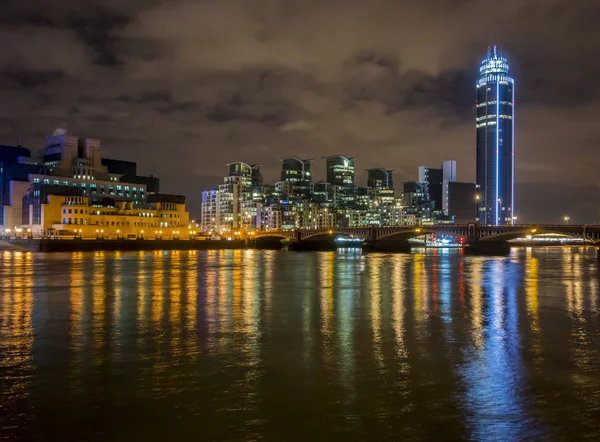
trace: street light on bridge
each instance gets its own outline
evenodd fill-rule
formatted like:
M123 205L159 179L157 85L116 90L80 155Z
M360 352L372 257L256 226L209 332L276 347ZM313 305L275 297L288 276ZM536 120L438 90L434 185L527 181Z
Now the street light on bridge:
M568 216L564 216L564 219L567 225L569 225L570 217Z

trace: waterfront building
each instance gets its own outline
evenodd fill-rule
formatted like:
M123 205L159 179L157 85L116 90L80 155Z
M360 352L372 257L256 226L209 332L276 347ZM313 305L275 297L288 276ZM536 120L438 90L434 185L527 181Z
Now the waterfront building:
M514 223L514 167L515 163L514 128L514 80L509 74L509 64L496 45L488 49L487 56L481 64L479 78L476 84L476 150L477 218L478 224L506 225Z
M219 227L219 192L216 188L202 192L200 224L200 230L205 233L218 231Z
M137 176L136 163L101 158L100 140L88 138L79 139L75 136L64 134L46 136L44 148L36 160L20 148L23 155L15 155L13 150L10 169L12 176L7 186L3 186L3 190L9 188L8 197L3 197L3 213L9 213L10 217L3 218L4 228L15 228L28 229L33 236L41 236L63 231L74 231L74 225L90 225L90 220L84 216L72 217L60 216L56 204L63 204L65 198L79 197L82 205L98 207L130 207L134 210L157 210L157 193L148 191L148 185L153 191L158 190L159 182L157 178ZM182 216L178 211L177 222L171 219L161 221L164 227L180 227L179 223ZM185 198L177 196L173 196L181 206L177 210L185 212ZM119 222L119 230L123 231L123 227L137 227L137 222L123 225ZM155 204L150 205L149 198L152 194ZM83 215L87 215L90 209L84 209ZM8 201L11 208L7 209L5 201ZM82 215L78 207L78 215Z
M476 217L477 205L475 197L476 191L476 187L475 183L463 182L445 182L444 188L443 209L444 215L452 218L453 222L457 224L464 224L473 223Z
M297 200L296 187L294 182L288 181L279 181L275 183L275 191L278 197L279 202L286 201L293 201Z
M393 170L388 170L381 168L373 168L371 169L367 169L368 174L367 185L368 187L373 188L394 189L393 180Z
M146 191L149 193L160 193L160 182L159 178L152 176L141 176L137 174L137 163L133 162L107 158L102 158L101 163L112 176L118 175L120 181L136 184L141 184L146 186Z
M336 215L335 210L310 201L302 201L297 204L298 212L298 216L297 227L303 229L322 229L335 227Z
M47 236L68 236L86 239L100 238L109 239L188 239L193 235L189 228L189 216L185 208L185 198L179 195L149 194L147 203L143 207L137 206L132 202L113 197L101 196L95 197L84 195L82 189L57 186L53 190L51 186L42 188L41 195L46 202L41 206L41 222ZM26 198L36 198L30 191Z
M369 187L355 187L355 207L362 209L368 209L372 208L373 204L372 193L372 189Z
M403 204L406 214L415 216L418 219L427 222L431 220L433 216L434 204L431 200L430 201L427 183L417 181L405 182L403 185Z
M4 231L8 228L14 228L21 225L22 221L22 199L29 185L29 175L42 173L45 167L31 158L31 151L21 146L12 146L0 145L0 231Z
M395 210L392 210L396 202L395 193L393 182L393 170L388 170L381 168L367 169L368 175L367 184L371 193L371 202L372 208L376 210L379 215L378 225L394 225L395 221L394 216Z
M262 215L260 228L263 230L292 229L298 227L298 209L295 204L285 203L280 204L275 204L262 208Z
M312 187L311 199L312 201L325 206L331 206L333 203L333 196L332 187L329 183L322 181L313 184Z
M260 165L253 165L243 162L228 163L229 175L224 178L224 183L219 186L218 193L218 228L227 231L234 229L255 229L261 226L262 204L264 197L264 189L262 185L262 177L260 171Z
M282 158L281 183L285 183L285 192L284 199L294 201L310 199L312 178L311 169L311 159L306 159L304 160L297 157Z
M327 182L331 185L332 193L332 199L334 207L344 207L351 206L355 200L355 187L354 180L355 176L354 157L348 157L341 155L336 155L325 157L326 163L326 170Z
M431 168L427 166L419 166L419 186L407 186L416 191L407 190L405 202L409 208L408 213L424 215L428 222L432 222L436 224L449 222L462 223L474 222L476 213L475 204L476 195L475 188L475 183L460 183L456 181L456 162L453 160L443 161L440 168Z

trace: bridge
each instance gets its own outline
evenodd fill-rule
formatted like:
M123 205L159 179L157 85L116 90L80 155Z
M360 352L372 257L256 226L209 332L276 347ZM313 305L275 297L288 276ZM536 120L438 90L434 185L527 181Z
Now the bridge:
M587 239L592 243L600 244L600 224L592 225L540 225L524 224L509 226L500 226L469 224L443 224L427 226L408 226L386 227L373 226L363 227L340 227L328 229L306 230L301 229L260 231L255 233L253 238L278 238L291 240L297 243L305 243L326 240L329 236L342 235L352 236L364 239L368 247L376 250L401 251L409 248L408 239L424 235L432 234L459 237L463 238L464 244L470 247L473 251L489 252L499 251L504 252L509 248L508 241L513 239L544 234L558 234Z

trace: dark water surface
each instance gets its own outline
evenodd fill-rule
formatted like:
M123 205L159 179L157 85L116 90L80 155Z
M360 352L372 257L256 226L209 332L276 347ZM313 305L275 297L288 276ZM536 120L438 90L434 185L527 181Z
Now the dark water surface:
M241 250L236 251L44 254L9 252L0 253L0 440L120 441L153 440L243 441L262 440L276 441L491 440L600 440L600 270L592 248L515 249L508 258L465 257L454 251L430 251L410 255L364 254L355 251L312 253Z

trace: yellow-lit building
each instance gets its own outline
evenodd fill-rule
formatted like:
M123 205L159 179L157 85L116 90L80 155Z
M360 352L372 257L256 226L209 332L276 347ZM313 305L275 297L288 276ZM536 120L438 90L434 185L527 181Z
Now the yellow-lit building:
M135 207L132 201L119 201L108 198L102 198L103 205L99 204L98 199L85 196L74 196L48 195L48 203L41 205L44 236L53 237L79 237L85 239L101 238L108 239L134 239L138 238L149 239L191 239L197 232L189 227L189 214L179 196L157 194L148 196L148 203L141 207Z
M4 200L10 204L3 203L3 230L5 234L27 235L36 238L41 237L127 239L187 239L196 235L196 230L188 226L189 218L185 204L185 197L180 195L168 195L159 193L159 179L153 176L138 176L136 163L102 157L99 140L58 133L46 137L44 149L38 154L37 160L32 157L12 159L11 167L24 167L19 161L26 161L30 171L27 175L12 173L16 178L10 181L6 187ZM30 152L21 148L17 153L26 152Z

